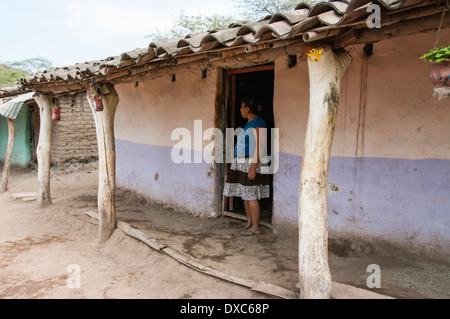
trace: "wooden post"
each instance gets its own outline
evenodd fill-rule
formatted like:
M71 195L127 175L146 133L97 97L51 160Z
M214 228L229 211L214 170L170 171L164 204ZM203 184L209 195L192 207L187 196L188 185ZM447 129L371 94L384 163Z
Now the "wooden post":
M37 94L34 98L39 107L40 115L40 126L39 141L37 150L38 172L38 191L37 202L40 207L51 204L50 179L50 170L51 158L50 158L52 142L52 120L51 116L52 94Z
M3 193L7 191L7 187L9 178L10 169L12 157L15 138L15 121L12 119L7 118L8 126L8 142L7 149L5 157L3 170L1 183L0 188L0 193Z
M94 116L98 144L99 166L98 212L99 214L99 242L105 242L110 238L116 228L115 193L115 167L116 157L115 150L114 121L115 113L119 100L118 94L115 90L113 85L106 85L100 86L94 85L89 87L87 94L87 98ZM97 103L100 98L102 101L103 107L103 111L97 111Z
M327 206L327 184L329 163L339 101L341 77L352 60L350 55L345 50L335 54L328 46L315 45L316 50L324 48L323 53L318 62L308 61L310 84L310 105L300 183L299 206L299 263L300 295L301 299L319 299L330 298L331 290L331 275L328 262L328 229Z

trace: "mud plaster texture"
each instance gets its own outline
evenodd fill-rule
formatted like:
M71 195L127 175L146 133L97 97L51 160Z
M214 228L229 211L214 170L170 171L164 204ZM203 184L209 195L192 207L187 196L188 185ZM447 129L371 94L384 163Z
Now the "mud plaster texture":
M51 185L53 204L43 209L38 208L35 201L13 200L12 193L36 192L37 186L37 175L35 169L12 168L8 193L0 194L0 298L15 298L102 299L116 298L183 299L255 299L271 297L201 273L187 267L117 230L106 244L97 243L98 227L85 215L85 211L96 211L98 174L97 163L86 163L52 169ZM245 222L229 218L205 219L178 212L174 209L150 203L146 198L125 189L117 189L117 217L169 247L206 265L225 273L256 281L264 281L295 291L298 280L297 238L283 236L267 228L262 228L262 235L251 237L240 237L240 230L245 226ZM368 265L379 264L381 271L381 288L371 291L398 298L450 298L450 267L412 255L390 246L378 246L338 239L329 239L329 261L333 281L367 289ZM67 267L74 264L80 267L81 287L73 289L67 288L67 280L72 273L67 272Z

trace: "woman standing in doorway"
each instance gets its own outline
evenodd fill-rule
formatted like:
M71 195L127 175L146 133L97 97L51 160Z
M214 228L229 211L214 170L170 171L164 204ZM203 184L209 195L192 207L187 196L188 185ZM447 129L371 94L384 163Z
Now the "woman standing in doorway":
M268 162L267 158L262 156L265 152L267 126L263 118L259 116L262 110L262 106L256 103L255 99L248 97L244 97L242 101L240 111L242 117L248 121L247 124L238 136L237 142L234 153L234 159L229 172L225 185L224 192L224 196L231 197L240 197L243 201L248 222L246 227L240 234L244 236L251 236L260 234L260 208L259 199L270 197L270 177L267 170L263 169L268 167Z

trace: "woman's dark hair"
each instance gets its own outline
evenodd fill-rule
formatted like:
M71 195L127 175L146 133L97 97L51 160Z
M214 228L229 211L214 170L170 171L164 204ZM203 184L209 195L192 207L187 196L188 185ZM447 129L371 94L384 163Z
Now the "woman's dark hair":
M243 102L245 106L249 107L251 113L258 115L262 114L262 105L260 104L259 103L255 97L248 95L250 96L245 96L242 98L242 102Z

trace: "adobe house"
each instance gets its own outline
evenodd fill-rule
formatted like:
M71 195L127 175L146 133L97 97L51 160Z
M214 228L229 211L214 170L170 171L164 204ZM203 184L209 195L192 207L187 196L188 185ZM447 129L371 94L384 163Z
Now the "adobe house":
M95 132L95 124L84 92L80 92L72 95L56 96L54 100L54 105L61 107L59 120L54 120L53 124L52 145L51 160L53 165L60 165L69 161L86 162L98 159L97 148L97 144ZM36 157L36 150L39 139L40 118L36 103L31 95L19 108L19 112L16 116L15 121L16 132L15 147L12 157L12 164L25 166ZM4 160L7 146L8 136L7 114L0 118L0 160ZM24 95L24 93L18 94L16 91L15 95L6 97L6 93L0 95L0 105Z
M11 164L25 165L31 158L33 149L30 128L31 124L30 117L30 108L27 106L23 107L26 102L32 100L33 93L23 89L17 86L5 88L0 89L0 158L4 163L1 177L0 188L0 193L7 192Z
M39 143L40 123L40 117L37 105L33 97L35 93L17 86L0 88L0 160L4 161L1 188L3 192L7 190L10 165L25 166L31 162L36 161L37 149ZM55 166L61 166L67 162L84 162L98 160L97 145L95 130L95 124L84 92L75 92L70 95L54 96L52 105L60 107L59 117L54 119L52 126L52 137L51 164Z
M418 58L435 44L438 35L443 44L450 38L450 15L444 1L382 1L353 0L314 4L299 4L294 11L276 14L257 22L232 25L228 28L166 41L103 60L52 70L21 80L22 86L40 92L35 98L41 113L41 131L48 131L50 94L65 94L85 90L96 124L99 154L99 241L107 241L115 228L115 212L114 195L116 184L139 192L158 202L174 206L200 216L210 216L217 212L234 217L240 213L239 201L223 198L222 191L226 166L217 157L223 141L215 137L215 149L208 149L212 137L203 133L209 128L218 128L222 131L242 125L238 110L240 99L247 90L257 91L263 101L266 121L280 133L273 142L279 168L273 176L273 197L264 204L266 221L279 231L298 235L300 288L302 298L329 298L331 283L327 253L328 238L361 239L372 243L385 242L444 261L450 261L449 202L450 151L448 123L450 119L448 99L437 100L428 79L431 66ZM40 151L39 200L42 205L51 202L48 166L51 143L48 135ZM174 163L172 155L186 152L193 163ZM380 10L379 27L370 24L372 13L372 3ZM180 141L177 129L191 133L191 141ZM210 158L194 164L196 158Z
M14 122L15 136L14 151L11 155L11 164L18 165L24 166L29 163L33 156L34 148L33 143L31 126L32 124L32 107L26 102L34 102L32 94L28 93L15 95L6 97L6 91L3 91L3 98L0 98L0 160L5 161L7 151L9 136L9 130L8 119L13 120ZM18 102L14 103L15 99Z
M85 92L80 92L70 95L55 96L55 103L60 109L60 119L52 121L52 139L51 162L56 166L60 166L73 161L81 163L93 161L98 161L98 156L97 143L95 129L95 123L88 103L86 97ZM39 116L37 116L35 121L39 124ZM38 129L40 125L35 125ZM39 115L38 111L35 115Z

